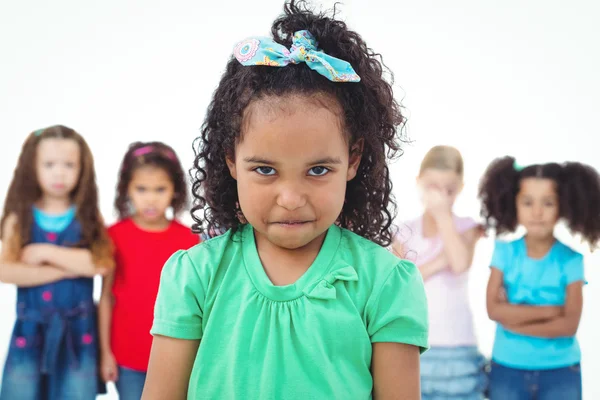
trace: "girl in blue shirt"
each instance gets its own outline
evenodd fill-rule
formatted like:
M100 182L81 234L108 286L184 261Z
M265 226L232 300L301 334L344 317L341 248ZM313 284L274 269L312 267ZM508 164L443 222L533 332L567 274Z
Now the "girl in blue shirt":
M490 165L481 182L479 195L482 201L482 213L488 228L494 228L496 234L513 233L520 224L526 229L525 237L509 242L496 242L491 265L491 273L487 290L487 306L489 317L498 323L492 357L492 367L490 379L490 400L503 399L576 400L582 397L580 362L581 352L575 335L579 324L583 304L582 291L584 283L583 256L555 238L553 229L559 220L564 220L571 232L579 235L594 248L600 239L600 177L593 168L579 163L570 162L562 164L553 163L520 167L511 156L496 160Z

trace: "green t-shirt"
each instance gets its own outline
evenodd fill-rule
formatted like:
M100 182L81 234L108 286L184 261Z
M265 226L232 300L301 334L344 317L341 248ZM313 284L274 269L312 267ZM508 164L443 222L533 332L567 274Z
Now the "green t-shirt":
M329 229L319 254L308 270L292 285L274 286L265 273L256 250L253 227L246 225L234 234L230 232L172 256L163 269L151 334L176 338L201 340L189 384L188 399L287 399L370 399L372 390L372 377L370 371L373 342L397 342L418 346L423 351L428 347L427 304L421 275L412 263L400 260L387 250L349 231L333 226Z

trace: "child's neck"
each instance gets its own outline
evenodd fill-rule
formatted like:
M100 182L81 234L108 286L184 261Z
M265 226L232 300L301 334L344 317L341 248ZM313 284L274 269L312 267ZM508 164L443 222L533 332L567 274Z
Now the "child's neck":
M69 197L60 198L49 196L43 195L36 203L36 207L45 212L51 214L61 214L67 211L71 205L71 201Z
M542 258L546 255L554 244L556 239L551 235L544 237L532 237L529 235L525 235L525 241L527 249L527 255L531 258L537 259Z
M159 219L155 220L148 220L136 214L135 213L132 217L133 222L141 229L146 231L155 232L162 231L168 228L170 221L163 214L163 217Z
M257 251L265 272L273 285L278 286L283 286L295 283L310 267L316 258L323 244L327 231L303 247L291 250L280 247L270 242L266 237L255 231L255 238Z

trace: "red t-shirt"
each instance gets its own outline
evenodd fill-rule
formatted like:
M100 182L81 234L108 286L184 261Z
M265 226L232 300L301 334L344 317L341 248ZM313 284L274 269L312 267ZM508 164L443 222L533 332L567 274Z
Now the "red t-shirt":
M116 265L113 293L115 300L111 328L111 346L118 365L140 371L147 371L152 340L150 332L153 321L153 313L163 266L170 256L178 250L185 250L199 243L199 236L192 233L190 229L176 221L172 221L166 230L159 232L149 232L141 229L129 218L116 223L107 230L114 244Z

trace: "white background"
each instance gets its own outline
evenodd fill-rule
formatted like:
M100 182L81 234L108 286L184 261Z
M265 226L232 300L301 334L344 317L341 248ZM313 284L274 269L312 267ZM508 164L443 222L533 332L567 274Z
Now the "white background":
M405 156L393 166L393 178L402 218L416 216L420 211L413 183L421 157L432 144L457 145L466 160L466 187L456 206L457 214L477 216L476 186L485 166L495 157L511 153L522 162L578 160L600 168L595 145L600 128L596 113L600 105L600 24L600 3L593 0L551 1L531 0L475 1L346 0L341 15L380 54L396 76L395 92L407 109L409 134L415 143L406 147ZM195 1L20 1L0 0L0 197L4 198L23 139L33 130L58 123L73 127L86 137L95 155L102 210L108 223L114 221L112 205L119 161L128 144L135 140L162 140L174 147L187 167L192 161L191 141L198 133L208 103L235 43L247 36L268 34L272 20L281 11L281 0L199 2ZM587 399L600 398L600 385L593 372L600 370L600 328L593 312L598 303L599 255L591 255L575 240L566 240L586 255L588 285L585 290L585 306L579 334L583 355L584 394ZM485 355L491 352L494 328L484 312L484 293L492 247L491 238L479 243L472 271L471 295L481 347ZM0 366L3 360L14 317L14 287L0 284Z

